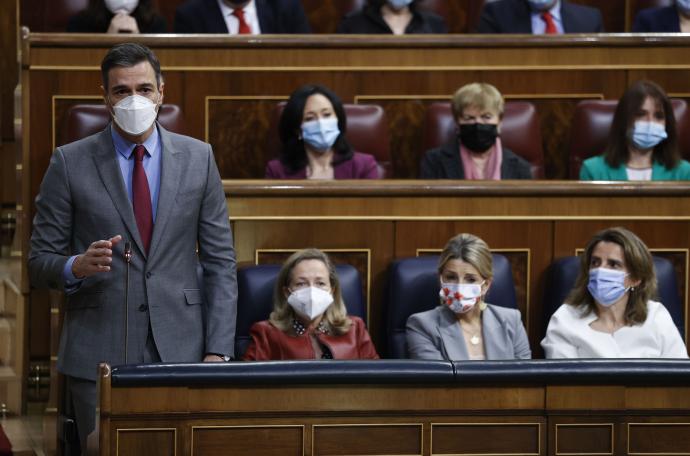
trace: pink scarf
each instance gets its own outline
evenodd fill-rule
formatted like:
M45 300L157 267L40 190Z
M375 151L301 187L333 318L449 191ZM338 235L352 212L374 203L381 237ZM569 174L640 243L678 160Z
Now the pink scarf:
M478 180L482 179L491 180L501 180L502 150L502 144L500 138L497 138L495 144L483 154L488 154L488 158L486 162L483 177L481 171L476 167L472 158L473 152L466 148L461 143L460 148L460 158L463 166L465 179L472 180Z

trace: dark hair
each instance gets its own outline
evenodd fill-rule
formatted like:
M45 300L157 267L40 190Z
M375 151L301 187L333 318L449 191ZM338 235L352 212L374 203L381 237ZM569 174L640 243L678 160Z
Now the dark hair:
M318 85L305 85L300 87L292 93L284 108L280 119L279 134L282 145L280 161L292 172L296 172L309 164L303 142L300 138L300 133L306 101L309 97L316 94L320 94L326 97L331 103L338 120L340 134L333 145L334 153L333 166L352 158L353 152L346 138L347 123L346 116L342 103L338 96L328 88Z
M657 297L657 283L652 256L644 242L632 232L622 227L614 227L599 231L593 236L580 256L580 269L574 287L565 301L569 304L581 308L588 313L597 311L594 299L588 289L589 273L593 251L600 242L615 243L621 247L626 267L631 278L641 283L629 291L629 298L625 312L625 320L628 325L645 323L647 315L647 302Z
M106 91L108 90L108 79L109 71L115 67L132 67L144 61L148 61L151 65L155 73L157 85L160 87L161 81L161 73L160 64L157 58L151 49L143 45L134 43L124 43L113 46L108 52L101 63L101 69L103 86Z
M79 14L90 22L93 26L93 30L102 30L102 32L106 32L114 15L107 7L104 0L89 0L89 4L87 8ZM137 7L132 11L131 16L134 17L140 29L146 29L152 25L156 18L156 12L153 4L153 0L139 0Z
M656 146L653 151L653 160L663 164L667 169L671 169L677 165L680 159L677 141L676 121L670 100L662 88L653 82L644 80L637 82L627 89L618 102L613 119L608 142L604 155L606 162L613 167L617 167L627 162L629 158L629 144L630 130L633 125L636 114L648 96L661 105L664 112L667 138Z

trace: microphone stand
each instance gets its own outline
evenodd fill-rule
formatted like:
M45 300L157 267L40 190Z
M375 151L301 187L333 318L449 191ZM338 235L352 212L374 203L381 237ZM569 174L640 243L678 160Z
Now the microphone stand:
M125 289L124 310L124 336L125 340L124 349L124 359L126 365L128 362L128 301L129 283L130 265L132 257L132 250L130 242L126 242L124 249L124 257L126 265Z

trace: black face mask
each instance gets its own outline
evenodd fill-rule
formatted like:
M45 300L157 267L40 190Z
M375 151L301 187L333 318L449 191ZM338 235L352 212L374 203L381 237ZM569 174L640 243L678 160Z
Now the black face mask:
M464 124L460 125L459 139L463 146L471 150L477 152L483 152L487 150L495 144L498 133L497 124L485 124L475 123L473 124Z

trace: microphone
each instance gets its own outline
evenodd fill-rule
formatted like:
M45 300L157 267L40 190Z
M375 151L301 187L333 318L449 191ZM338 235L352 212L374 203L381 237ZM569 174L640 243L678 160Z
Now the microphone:
M124 313L124 336L125 340L124 347L124 359L126 365L128 362L128 303L129 281L130 265L132 258L132 251L131 242L125 242L124 251L124 259L126 264L125 285Z

